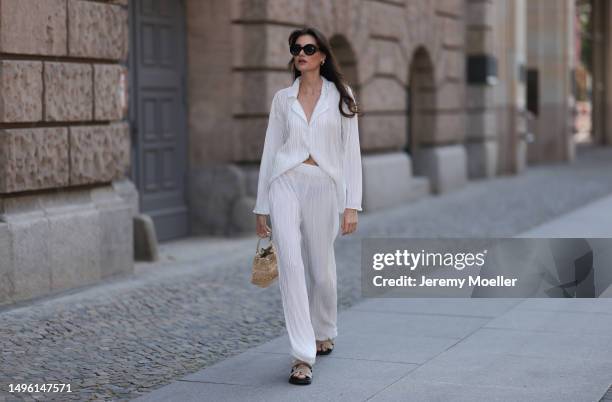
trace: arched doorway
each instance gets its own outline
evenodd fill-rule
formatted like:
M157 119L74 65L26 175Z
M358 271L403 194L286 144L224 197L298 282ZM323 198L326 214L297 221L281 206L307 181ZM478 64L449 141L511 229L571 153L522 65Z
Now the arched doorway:
M331 37L330 44L339 64L341 70L344 75L344 78L353 90L357 99L359 99L359 84L357 68L357 61L352 47L346 38L343 35L337 34Z
M414 175L426 175L426 168L420 161L419 152L423 144L432 137L435 130L435 89L433 64L427 50L420 46L414 53L410 67L409 76L409 84L406 91L407 98L406 102L407 108L406 141L406 145L404 149L410 156L412 160Z

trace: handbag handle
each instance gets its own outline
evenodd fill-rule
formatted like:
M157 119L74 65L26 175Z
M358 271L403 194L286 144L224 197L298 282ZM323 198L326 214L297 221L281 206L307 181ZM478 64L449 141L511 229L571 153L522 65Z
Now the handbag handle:
M260 252L259 251L259 245L262 238L260 237L258 240L256 247L256 253ZM271 232L270 236L268 236L270 240L269 240L271 243L272 239L272 234Z

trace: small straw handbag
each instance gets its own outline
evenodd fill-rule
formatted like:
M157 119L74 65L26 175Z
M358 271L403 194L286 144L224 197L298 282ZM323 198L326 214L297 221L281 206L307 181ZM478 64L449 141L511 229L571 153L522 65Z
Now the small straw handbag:
M266 247L259 248L259 245L262 238L259 238L256 248L256 253L253 261L251 283L263 288L264 288L270 285L278 275L277 262L276 254L272 240L272 234L269 237L270 244Z

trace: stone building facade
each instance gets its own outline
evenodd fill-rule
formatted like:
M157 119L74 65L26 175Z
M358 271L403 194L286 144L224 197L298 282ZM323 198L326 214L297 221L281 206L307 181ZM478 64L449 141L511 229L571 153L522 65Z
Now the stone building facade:
M305 24L316 26L328 36L343 69L366 113L360 119L360 126L364 173L364 209L371 211L411 201L432 191L442 192L461 187L467 180L467 155L464 143L466 121L463 106L466 91L465 72L465 4L463 0L425 1L234 1L231 8L223 7L221 1L187 1L189 55L200 49L200 54L189 61L189 94L192 186L190 193L194 233L233 233L252 229L254 219L251 212L269 105L276 90L291 84L292 78L285 68L290 56L287 50L287 37L292 30ZM231 88L232 97L225 96Z
M259 163L271 99L277 90L291 84L287 38L293 29L312 24L328 36L344 73L366 113L359 119L363 162L364 213L408 203L427 194L440 194L462 188L469 180L520 173L533 163L571 160L575 156L570 117L573 109L574 29L574 0L205 0L0 0L0 304L34 297L132 271L135 223L150 222L149 240L165 240L200 234L225 235L254 234L254 207ZM612 8L607 0L592 0L595 10L594 55L594 137L598 145L612 145L612 67Z
M133 271L132 232L133 203L125 201L137 195L134 186L125 180L130 164L130 138L125 90L128 47L127 1L37 0L0 0L0 304L10 303L96 282L104 278Z
M320 28L328 37L366 113L359 119L364 172L364 212L406 203L428 193L439 194L462 187L469 180L523 172L532 163L573 160L574 146L572 137L574 49L574 0L512 0L359 0L311 1L283 0L226 2L188 0L187 39L189 50L189 98L190 182L189 199L192 233L232 234L253 229L251 211L269 104L275 91L293 81L285 67L289 58L286 41L291 30L308 24ZM612 70L609 2L593 0L598 26L596 57L600 69L595 78L600 84L593 118L597 125L594 134L597 144L612 144L612 126L604 110L612 98L608 76Z

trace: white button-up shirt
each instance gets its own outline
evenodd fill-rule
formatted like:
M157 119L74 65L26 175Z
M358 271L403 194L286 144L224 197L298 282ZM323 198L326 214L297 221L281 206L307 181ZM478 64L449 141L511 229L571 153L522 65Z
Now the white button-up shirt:
M276 92L272 101L265 138L259 173L256 204L253 213L269 215L269 188L272 181L286 171L302 163L310 155L324 172L332 178L335 184L338 209L338 213L342 213L346 207L361 211L362 191L362 172L357 114L350 118L343 116L338 109L340 94L334 83L322 76L323 83L321 93L313 111L309 123L301 105L297 99L301 77L297 76L292 85ZM343 102L344 112L349 112L348 107ZM348 93L354 96L349 86Z

